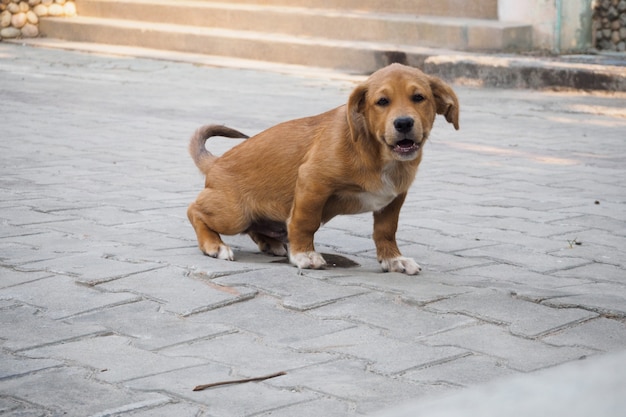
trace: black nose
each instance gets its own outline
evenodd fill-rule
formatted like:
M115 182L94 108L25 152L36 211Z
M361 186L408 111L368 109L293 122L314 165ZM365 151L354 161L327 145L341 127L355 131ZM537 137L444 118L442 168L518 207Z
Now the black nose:
M394 120L394 126L397 131L401 133L406 133L410 131L413 127L414 125L414 119L410 117L400 117Z

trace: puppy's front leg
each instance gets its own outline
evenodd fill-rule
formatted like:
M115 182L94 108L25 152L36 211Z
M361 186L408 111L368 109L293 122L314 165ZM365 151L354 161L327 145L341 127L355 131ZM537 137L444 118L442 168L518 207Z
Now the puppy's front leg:
M301 269L320 269L325 267L326 263L324 259L319 253L315 252L314 243L314 235L321 225L322 211L327 198L327 193L317 189L308 189L302 185L298 185L294 198L294 202L288 222L289 258L291 263Z
M402 256L397 244L395 235L397 230L399 214L407 193L399 195L390 204L379 211L374 213L374 230L373 237L376 247L377 257L384 272L398 272L405 273L409 275L417 275L421 270L421 266L413 259Z

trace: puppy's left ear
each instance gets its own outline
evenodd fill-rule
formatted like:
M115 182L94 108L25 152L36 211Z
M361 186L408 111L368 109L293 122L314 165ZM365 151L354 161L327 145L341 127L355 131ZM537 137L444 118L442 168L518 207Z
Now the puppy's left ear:
M429 76L431 89L435 99L437 108L436 112L445 116L445 118L448 122L453 124L455 129L459 131L459 104L457 96L449 85L437 77Z
M367 85L361 84L354 89L349 98L347 105L347 119L352 140L356 142L360 136L364 134L366 128L364 114L367 89Z

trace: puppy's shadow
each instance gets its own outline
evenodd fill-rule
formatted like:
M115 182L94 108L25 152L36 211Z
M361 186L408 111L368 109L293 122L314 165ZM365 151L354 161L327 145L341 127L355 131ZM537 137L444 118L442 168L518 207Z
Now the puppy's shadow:
M326 269L341 268L349 268L358 267L361 265L346 257L339 255L335 254L321 253L327 263ZM289 260L286 258L282 258L271 261L270 263L280 263L289 264Z

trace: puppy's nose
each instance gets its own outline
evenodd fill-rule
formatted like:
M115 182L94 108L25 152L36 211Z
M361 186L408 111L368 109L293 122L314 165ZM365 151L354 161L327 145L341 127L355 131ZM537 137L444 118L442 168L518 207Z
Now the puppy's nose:
M414 119L410 117L400 117L394 120L394 126L397 131L401 133L406 133L410 131L413 127L414 125Z

